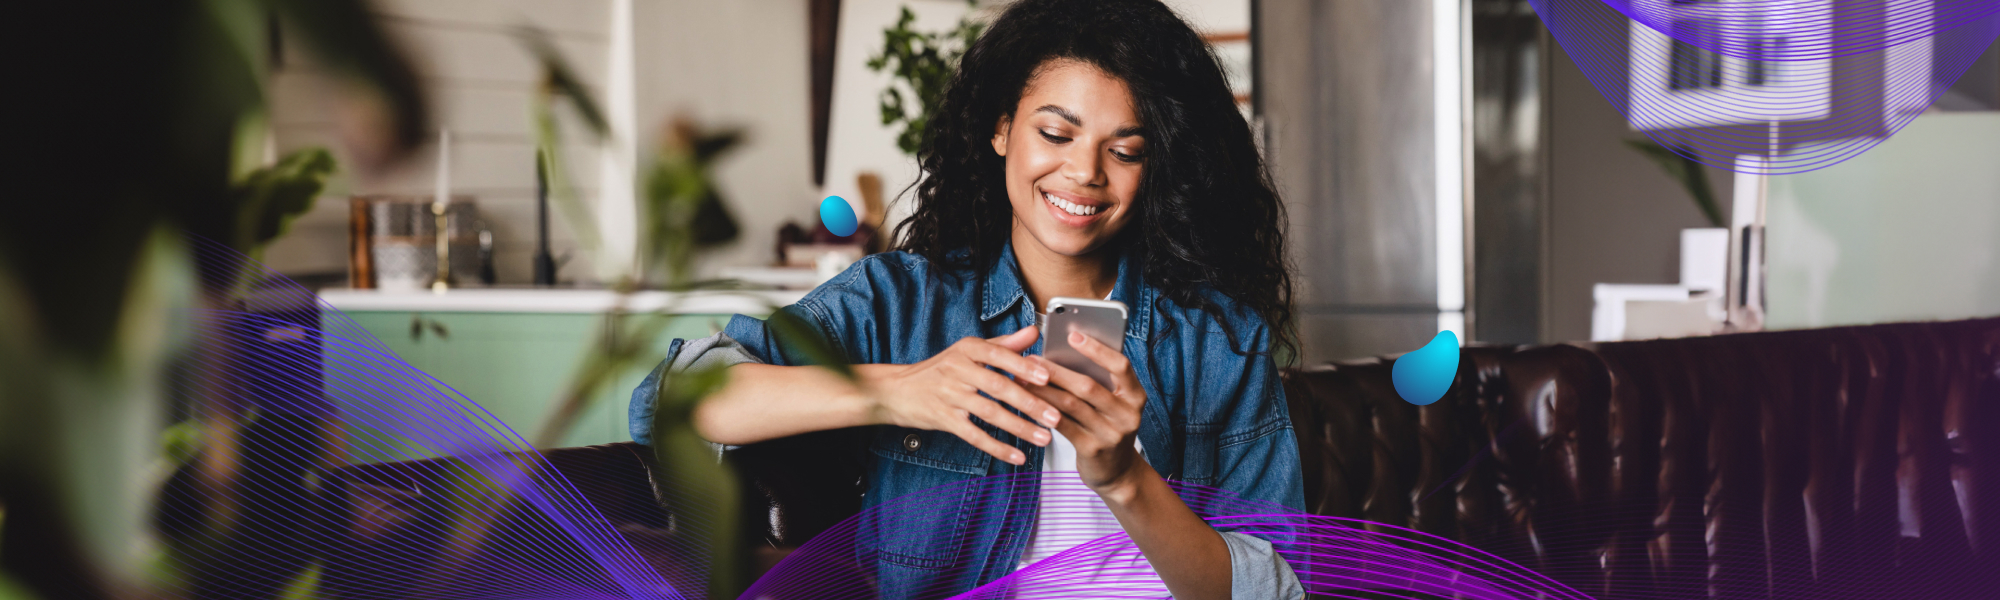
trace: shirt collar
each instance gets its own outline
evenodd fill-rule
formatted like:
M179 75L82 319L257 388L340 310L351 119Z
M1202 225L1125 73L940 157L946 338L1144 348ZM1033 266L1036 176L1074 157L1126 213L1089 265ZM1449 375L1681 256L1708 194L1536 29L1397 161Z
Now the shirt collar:
M1155 291L1143 282L1142 267L1133 252L1121 252L1118 261L1118 273L1110 299L1124 303L1128 307L1127 336L1143 340L1151 329L1151 314ZM1027 303L1025 289L1021 281L1018 264L1010 242L1005 243L995 265L985 274L980 317L981 321L990 321L1004 314L1018 304ZM1029 307L1036 311L1040 307Z

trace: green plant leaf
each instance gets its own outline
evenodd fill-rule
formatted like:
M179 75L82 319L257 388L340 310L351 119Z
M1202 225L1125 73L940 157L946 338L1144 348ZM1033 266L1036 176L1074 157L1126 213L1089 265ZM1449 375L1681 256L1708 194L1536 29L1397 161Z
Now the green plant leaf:
M600 138L611 135L608 123L593 96L546 33L538 28L524 26L516 29L516 36L540 66L543 73L543 93L562 99L566 99L593 133Z
M866 65L874 72L888 71L895 80L879 95L880 116L884 125L903 123L897 137L898 149L913 156L920 151L929 116L937 109L962 56L984 29L984 25L970 16L961 19L952 30L943 32L921 32L910 29L916 18L908 7L903 7L896 24L885 30L882 49L872 54ZM898 85L908 87L915 96L914 102L906 102ZM968 0L969 10L976 5Z
M161 440L163 458L176 469L187 464L197 456L201 446L202 428L199 420L189 419L170 426L162 433Z
M35 596L25 589L13 583L11 579L7 577L4 571L0 571L0 600L36 600Z
M744 590L746 573L741 570L741 557L736 527L739 489L736 476L719 458L719 450L695 432L689 416L697 403L727 382L727 368L711 368L661 378L655 401L653 449L656 463L674 476L661 479L662 491L677 497L705 498L716 514L704 524L690 524L688 533L711 550L708 597L717 600L733 599Z
M239 249L247 251L253 258L259 256L264 247L285 233L294 220L310 211L328 179L337 169L333 155L324 148L315 147L296 151L283 157L275 164L250 172L236 188Z
M280 600L311 600L319 597L318 591L322 577L322 566L320 562L314 561L291 579L277 597Z
M570 182L561 146L562 137L556 114L556 104L566 101L584 122L596 139L601 141L610 136L609 126L588 88L578 80L568 62L543 31L530 27L516 28L516 36L542 69L542 83L530 104L530 116L536 142L538 174L560 214L584 252L593 255L600 249L600 239L592 212L577 194Z
M814 364L830 370L852 381L855 375L844 354L819 334L813 324L792 312L780 309L772 312L766 323L773 331L781 346L801 354Z
M1649 139L1627 139L1624 143L1649 158L1689 193L1699 209L1713 227L1724 227L1725 223L1714 193L1708 181L1704 167L1686 153L1680 152Z

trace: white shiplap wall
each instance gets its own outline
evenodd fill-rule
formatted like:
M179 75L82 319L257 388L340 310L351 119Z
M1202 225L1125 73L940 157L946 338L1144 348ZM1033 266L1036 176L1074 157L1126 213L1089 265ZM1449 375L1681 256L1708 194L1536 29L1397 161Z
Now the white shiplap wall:
M436 123L453 131L452 173L455 193L476 195L482 216L495 231L498 274L503 284L528 282L534 242L534 144L529 128L528 103L540 73L513 35L513 28L528 23L547 31L590 87L604 89L610 0L388 0L375 3L386 27L411 56L430 95ZM300 274L344 272L349 196L361 194L431 194L435 175L434 147L394 171L367 176L344 170L311 212L266 253L266 262L283 273ZM281 152L317 144L341 150L325 98L330 91L308 54L290 50L285 68L273 78L271 100L277 145ZM598 152L572 123L567 152L573 179L584 198L596 201ZM559 256L575 247L559 217L550 234ZM588 266L574 260L562 270L565 277L590 274Z

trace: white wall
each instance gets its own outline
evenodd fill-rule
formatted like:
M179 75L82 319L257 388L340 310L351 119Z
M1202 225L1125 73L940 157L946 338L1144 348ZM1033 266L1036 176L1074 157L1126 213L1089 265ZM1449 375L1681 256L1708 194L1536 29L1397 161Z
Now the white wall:
M2000 316L2000 169L2000 111L1927 114L1916 118L1898 133L1867 152L1839 164L1807 173L1769 179L1767 262L1768 326L1777 329Z
M748 139L716 166L717 183L743 232L737 243L711 256L712 265L762 265L775 261L775 231L788 218L810 227L820 198L811 180L810 88L807 2L803 0L736 0L725 2L694 0L640 0L636 7L638 103L642 174L647 163L646 149L658 147L661 129L675 114L685 114L707 124L745 127Z

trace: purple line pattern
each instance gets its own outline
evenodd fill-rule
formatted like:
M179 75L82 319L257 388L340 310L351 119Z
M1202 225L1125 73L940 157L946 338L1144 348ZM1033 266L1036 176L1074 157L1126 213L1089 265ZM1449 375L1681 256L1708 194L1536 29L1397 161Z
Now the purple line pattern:
M1625 114L1630 125L1662 145L1708 166L1752 174L1777 175L1810 172L1850 159L1884 141L1933 104L2000 35L2000 1L1969 0L1530 0L1558 43L1604 97Z
M1050 518L1076 526L1067 536L1079 545L960 595L949 595L936 589L910 590L907 597L964 600L1037 600L1065 598L1168 598L1167 589L1124 531L1091 516L1091 507L1101 502L1071 471L982 477L913 494L875 507L823 533L786 558L741 596L745 599L814 598L856 600L881 597L872 583L877 561L912 540L897 539L895 527L957 508L954 503L963 498L1026 500L1017 496L1041 489ZM1360 520L1297 514L1280 505L1243 499L1215 488L1170 481L1182 500L1219 530L1241 532L1269 540L1294 571L1308 593L1331 597L1445 598L1488 599L1519 598L1588 599L1584 595L1530 569L1463 544L1407 528ZM967 564L943 568L937 581L951 581Z
M705 596L706 550L686 544L687 536L652 536L650 549L615 530L582 493L511 427L459 392L404 362L357 323L300 286L216 243L195 243L206 273L251 273L252 291L234 310L203 310L193 315L200 354L212 358L205 367L180 369L172 393L177 397L207 399L212 410L231 413L240 433L232 448L211 446L170 481L160 501L159 528L182 559L170 566L196 597L268 597L309 564L322 572L321 596L349 598L684 598ZM712 508L682 497L666 499L683 529L707 527ZM465 552L452 552L454 540L470 530L480 533ZM674 568L656 569L643 555L673 557ZM202 462L233 462L222 481ZM378 571L360 578L326 575Z

